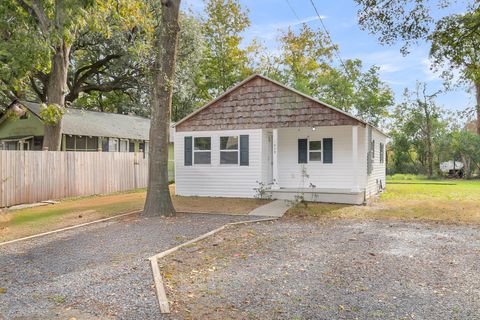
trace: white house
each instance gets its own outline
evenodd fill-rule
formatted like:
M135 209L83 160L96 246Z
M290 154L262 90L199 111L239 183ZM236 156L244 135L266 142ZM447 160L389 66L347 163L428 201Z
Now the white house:
M359 204L385 189L385 147L387 136L379 130L358 118L261 75L253 75L240 83L200 109L175 124L175 160L176 194L182 196L242 197L250 198L264 193L275 199L291 199L300 196L309 201Z

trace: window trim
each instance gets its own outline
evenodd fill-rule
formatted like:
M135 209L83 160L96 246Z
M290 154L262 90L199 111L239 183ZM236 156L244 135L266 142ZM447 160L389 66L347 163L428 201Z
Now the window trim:
M210 136L193 136L192 147L192 166L211 166L212 164L212 137ZM195 150L195 143L196 139L200 139L201 138L206 138L210 139L210 149L206 150ZM198 152L202 152L204 153L209 152L210 154L210 163L201 163L199 164L195 163L195 153L197 153Z
M307 147L307 154L308 156L307 163L313 162L314 163L323 163L323 138L319 138L319 140L310 140L308 137L307 142L308 142ZM320 149L311 151L310 148L310 142L320 142ZM311 160L310 158L310 154L311 152L320 153L320 160Z
M226 135L222 136L219 136L219 165L222 166L240 166L240 135ZM236 150L228 149L222 149L221 143L221 139L224 138L229 138L232 137L236 137L237 139L237 148ZM222 163L221 160L221 153L224 152L231 152L229 153L237 152L237 162L235 163Z

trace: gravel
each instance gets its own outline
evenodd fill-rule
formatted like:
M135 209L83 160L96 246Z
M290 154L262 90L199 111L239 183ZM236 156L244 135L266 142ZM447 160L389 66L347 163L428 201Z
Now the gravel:
M173 318L183 319L192 315L198 319L420 319L480 319L480 228L476 226L384 221L335 220L324 222L316 220L284 219L273 223L262 223L231 228L203 242L195 253L181 251L161 261L168 286L174 287L168 293L173 302Z
M146 319L161 318L156 299L148 257L203 234L226 223L256 218L254 217L223 215L181 214L174 218L144 218L136 215L123 218L0 247L0 319L22 318L31 319L64 319L72 317L79 319L109 318L124 319Z

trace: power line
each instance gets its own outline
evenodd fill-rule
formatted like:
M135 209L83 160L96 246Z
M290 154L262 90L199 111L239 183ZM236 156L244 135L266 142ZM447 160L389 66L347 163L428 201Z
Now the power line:
M296 12L294 8L291 4L289 0L286 0L287 3L290 9L293 13L297 19L301 24L301 20Z
M310 0L311 3L318 17L322 27L324 30L331 43L333 44L333 41L331 36L328 30L325 25L321 16L319 13L313 0ZM340 53L338 47L334 46L334 51L341 64L345 70L346 73L349 78L353 81L353 79L344 62L340 55Z

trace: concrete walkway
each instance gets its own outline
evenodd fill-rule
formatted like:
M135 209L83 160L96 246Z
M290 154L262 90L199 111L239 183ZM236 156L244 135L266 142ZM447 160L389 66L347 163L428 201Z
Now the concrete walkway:
M283 200L275 200L267 204L257 208L250 212L249 215L256 216L281 217L282 217L288 209L290 209L292 205L292 202L290 202Z

